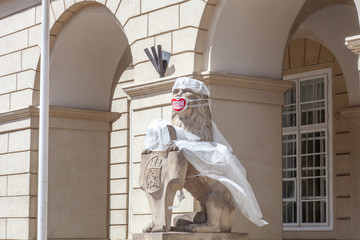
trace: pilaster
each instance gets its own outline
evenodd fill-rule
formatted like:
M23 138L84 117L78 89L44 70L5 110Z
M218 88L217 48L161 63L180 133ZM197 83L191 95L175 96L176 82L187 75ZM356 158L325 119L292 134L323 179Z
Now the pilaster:
M111 123L120 117L119 113L106 112L54 107L50 107L50 131L49 166L49 238L83 238L87 236L81 235L84 230L89 238L106 238L108 189L109 145ZM38 126L39 108L31 106L27 108L0 114L0 239L36 239L37 177ZM90 217L103 215L103 224L98 218ZM61 206L70 202L70 206ZM79 222L85 224L79 227ZM82 202L79 206L75 204ZM92 188L87 188L90 184Z
M350 180L351 188L350 186L351 196L351 211L350 215L351 221L351 233L352 239L359 239L360 234L360 230L358 226L360 225L360 218L359 214L360 204L360 106L355 107L349 107L342 111L343 116L347 121L350 131L350 167Z
M357 56L358 60L357 65L358 75L356 78L352 79L345 79L347 83L347 88L349 99L350 106L360 105L360 97L359 99L360 93L359 79L360 77L360 35L356 35L349 37L345 38L345 44L349 50L353 52Z

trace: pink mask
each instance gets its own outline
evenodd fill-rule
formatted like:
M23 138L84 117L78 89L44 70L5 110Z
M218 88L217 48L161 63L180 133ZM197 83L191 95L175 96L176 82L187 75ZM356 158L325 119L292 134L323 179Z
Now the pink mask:
M196 99L190 100L186 97L174 97L171 101L173 109L177 112L183 112L187 107L188 109L188 103L190 102L203 101L208 99ZM207 106L208 104L209 103L205 103L203 104L199 104L191 105L191 107Z

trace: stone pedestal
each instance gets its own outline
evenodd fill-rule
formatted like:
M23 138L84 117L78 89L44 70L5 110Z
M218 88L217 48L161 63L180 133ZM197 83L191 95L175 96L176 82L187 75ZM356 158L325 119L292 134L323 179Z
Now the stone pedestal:
M162 232L160 233L149 233L133 234L133 240L248 240L248 234L246 233L199 233L177 232Z

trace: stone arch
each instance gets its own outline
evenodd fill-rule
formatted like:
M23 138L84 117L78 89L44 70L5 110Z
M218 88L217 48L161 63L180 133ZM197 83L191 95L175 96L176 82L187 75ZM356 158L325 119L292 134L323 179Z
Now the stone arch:
M195 71L200 71L198 72L209 70L210 66L210 62L209 60L211 52L212 46L213 38L215 34L214 31L215 31L217 22L221 14L223 8L227 0L223 1L214 0L208 2L203 11L199 25L199 29L205 30L206 32L202 34L198 33L195 44L195 49L201 49L202 56L198 58L195 67Z
M123 27L127 24L129 19L132 17L132 13L135 14L134 11L129 11L133 8L136 9L135 12L140 12L140 5L138 6L131 5L124 3L121 4L121 0L109 1L103 1L99 0L95 1L88 1L84 0L73 2L75 1L71 1L58 0L56 1L51 1L50 6L50 48L52 49L56 40L58 36L61 32L63 28L67 23L77 12L85 7L94 6L101 7L108 10L109 14L111 12L115 21L117 25L124 33L127 39L129 37ZM33 95L32 105L39 105L39 95L38 93L39 89L40 75L39 76L40 68L40 56L38 53L37 57L37 73L35 77L34 86L35 91ZM123 52L125 53L122 59L123 63L123 66L125 61L127 65L131 63L132 56L132 52L128 48ZM115 78L113 84L111 91L111 96L113 95L117 81ZM116 70L116 77L119 77L119 71L121 68L119 64ZM38 6L39 10L42 6ZM40 42L38 44L40 47Z
M301 9L297 15L295 20L294 21L290 30L288 39L287 44L288 45L290 41L291 41L293 36L302 23L310 16L321 9L328 6L339 4L343 4L353 6L354 4L354 0L347 0L343 1L339 0L334 0L328 1L324 0L316 1L317 2L307 0L306 1Z
M347 49L344 43L344 38L357 34L359 30L358 15L354 7L356 2L352 0L342 1L332 0L334 1L306 1L297 16L290 31L287 46L292 39L307 37L316 41L327 47L336 57L343 71L349 91L349 101L350 105L355 105L360 102L359 93L360 90L358 82L357 61L357 57Z
M356 7L358 15L360 15L360 1L358 0L353 0L354 3ZM360 18L359 20L359 26L360 24Z
M209 53L203 64L207 69L202 70L218 71L251 76L273 78L281 78L281 70L283 49L292 23L296 15L301 8L304 1L297 1L296 4L285 1L278 1L274 2L264 1L223 1L217 4L213 17L214 19L210 26L207 49ZM281 11L284 7L288 11Z
M131 62L132 57L128 45L127 38L118 20L113 14L108 7L98 3L88 1L74 4L65 9L59 7L59 4L52 3L53 12L59 15L57 20L53 22L51 30L51 66L65 64L67 68L73 68L73 71L64 71L58 68L62 75L61 80L56 78L59 74L54 73L55 70L51 67L50 86L50 105L66 107L73 107L97 110L110 110L111 99L117 80L114 79L115 75L119 76L119 71L123 65L122 72ZM86 19L80 20L87 14L102 16L102 23L96 23L90 16ZM107 86L96 85L96 79L90 79L97 75L100 78L112 79L107 82L101 82ZM66 59L64 48L66 44L73 49L71 53L72 59ZM70 92L66 91L68 95L58 94L67 88L68 84L72 85ZM79 93L84 92L81 86L87 86L87 96L80 96ZM90 28L86 29L82 28L86 21L92 22ZM70 37L77 33L78 37L82 37L82 41L75 42L75 37ZM35 88L39 89L39 74L35 82ZM33 102L38 103L38 95L34 95ZM96 92L99 97L103 95L103 99L93 98ZM81 71L75 71L80 66L87 67ZM81 60L81 55L91 55ZM75 72L82 73L82 76L74 75ZM107 28L102 28L100 24L106 24ZM98 34L90 31L100 31ZM59 52L65 56L59 57ZM117 48L117 52L112 50ZM72 25L75 22L77 26ZM114 76L106 75L108 73Z
M328 47L336 56L343 70L348 86L353 85L349 94L350 105L355 105L360 102L358 80L356 67L357 61L355 56L345 48L344 41L345 37L357 34L359 26L358 17L353 0L340 1L336 0L326 1L299 1L295 4L284 1L232 1L219 1L214 10L210 11L210 5L205 8L201 26L209 25L205 41L198 36L197 46L205 45L205 50L197 71L207 71L224 72L249 76L282 79L282 66L285 50L293 37L310 37ZM338 20L330 17L326 18L326 11L336 13ZM337 42L329 36L330 29L337 37ZM334 27L326 27L326 22L333 22ZM301 32L305 27L314 29L306 32ZM339 17L341 11L345 18ZM355 6L359 5L358 1L355 1ZM210 12L210 18L205 12ZM321 29L320 24L324 24Z

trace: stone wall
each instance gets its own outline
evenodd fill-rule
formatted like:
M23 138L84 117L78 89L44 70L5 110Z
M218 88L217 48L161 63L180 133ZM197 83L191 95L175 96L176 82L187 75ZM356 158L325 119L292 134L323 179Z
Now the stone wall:
M22 239L35 238L36 234L36 207L37 201L36 197L37 193L37 147L38 131L33 124L33 118L30 110L12 112L6 116L9 121L1 124L0 131L1 146L0 165L0 239ZM1 117L5 117L3 113Z
M203 9L207 5L214 6L211 2L199 0L195 1L175 0L169 1L129 0L86 1L64 0L53 0L51 4L50 14L51 36L51 47L56 41L57 36L70 18L81 8L87 6L104 6L116 16L128 39L132 51L133 64L122 76L113 96L112 111L118 112L122 114L121 118L113 124L113 131L111 135L110 180L109 238L128 238L128 218L129 170L137 167L131 168L129 164L130 118L128 97L121 92L121 87L131 83L136 79L140 82L157 78L156 73L143 51L144 47L161 44L164 50L173 54L170 64L171 74L184 74L192 71L194 67L194 56L202 53L195 50L195 43L197 36L199 29ZM1 133L1 149L0 200L4 211L0 211L0 239L34 239L36 232L36 205L37 133L37 115L33 119L35 126L31 126L30 118L18 120L4 120ZM1 117L5 119L6 113L22 109L26 109L31 105L37 106L39 99L39 65L40 49L41 5L29 6L28 2L24 2L23 9L16 1L17 7L7 4L8 9L16 9L16 13L8 15L0 19L0 80L1 84L0 95L0 113L4 113ZM15 205L19 207L8 207Z
M37 174L37 154L38 130L33 126L32 121L33 118L30 110L18 111L17 110L26 108L33 103L33 96L39 93L34 84L37 66L37 60L33 60L39 58L40 52L38 45L39 39L39 26L40 20L35 7L29 7L0 20L0 110L1 116L0 139L1 139L0 172L0 239L24 239L35 238L36 234Z

